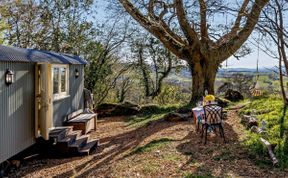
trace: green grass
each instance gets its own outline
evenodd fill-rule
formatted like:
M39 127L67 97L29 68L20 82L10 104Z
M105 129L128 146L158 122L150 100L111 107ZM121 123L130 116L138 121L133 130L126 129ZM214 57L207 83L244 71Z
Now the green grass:
M228 105L228 109L229 109L242 104L248 103L250 100L246 98L246 99L238 101L239 102L230 102Z
M181 106L177 105L164 106L152 105L141 106L141 114L134 116L132 116L127 120L130 127L141 127L152 121L156 121L163 118L165 115L179 108Z
M263 97L265 98L260 98L252 101L251 104L250 104L243 108L240 112L240 114L245 114L249 115L253 113L253 111L256 111L256 117L258 120L260 124L262 122L260 121L265 121L267 123L268 139L270 138L274 139L276 138L280 138L281 133L287 128L283 127L280 130L282 120L286 122L282 124L282 126L287 124L288 124L287 119L287 115L283 112L287 110L286 108L284 111L284 106L282 101L281 98L275 97Z
M259 140L260 137L263 137L273 144L277 144L275 150L276 156L279 160L280 167L288 167L288 142L286 137L287 133L288 119L288 109L284 107L283 102L281 98L276 96L266 96L259 98L255 99L247 106L240 110L240 114L246 114L250 115L254 111L256 111L256 117L259 122L264 121L267 123L267 133L261 135L248 132L247 137L244 141L244 145L251 151L249 152L260 158L262 154L263 155L268 155L267 150L262 144ZM263 157L262 161L260 160L261 164L266 162Z
M162 148L169 143L173 141L174 141L174 140L167 138L160 138L162 139L154 140L143 146L137 148L133 151L130 154L130 155L139 154L147 152L150 152L156 149L160 149Z

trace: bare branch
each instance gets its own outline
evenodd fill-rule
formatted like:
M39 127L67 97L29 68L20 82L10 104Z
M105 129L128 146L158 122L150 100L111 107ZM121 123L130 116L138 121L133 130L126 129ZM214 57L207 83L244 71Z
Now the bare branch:
M198 35L193 28L192 28L187 19L183 5L183 1L181 0L175 0L174 3L175 3L176 13L178 20L182 30L190 45L191 45L195 44L193 43L200 44L199 40Z
M238 31L240 30L240 26L241 22L243 16L245 16L245 12L247 7L249 3L249 0L244 0L244 1L238 13L238 15L235 21L234 25L231 30L231 31L226 34L217 41L216 44L220 46L220 45L224 43L229 39L236 36Z
M167 48L173 52L174 54L180 58L185 58L185 57L182 52L183 48L184 47L186 43L176 34L171 31L167 25L167 24L163 23L163 21L158 22L152 19L150 19L144 16L130 1L126 0L119 0L119 1L128 13L137 21L147 30L160 40L165 46Z
M209 39L208 33L207 22L207 12L206 14L207 9L206 4L204 0L199 0L200 8L200 19L201 23L200 21L201 35L201 39L202 43L206 43Z
M219 56L219 61L220 63L224 61L230 56L236 52L243 44L247 39L249 37L258 21L262 8L267 4L269 0L255 0L252 7L250 12L247 16L246 18L247 18L246 22L244 26L239 32L237 35L229 39L224 43L214 49L213 52L214 55Z

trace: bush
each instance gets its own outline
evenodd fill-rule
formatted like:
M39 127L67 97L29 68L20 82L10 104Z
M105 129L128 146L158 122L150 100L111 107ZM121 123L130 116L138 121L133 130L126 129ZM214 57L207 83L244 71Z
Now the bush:
M157 104L162 105L166 105L178 103L176 104L183 104L188 103L191 96L192 95L188 93L184 93L179 86L165 85L164 85L161 92L154 100Z

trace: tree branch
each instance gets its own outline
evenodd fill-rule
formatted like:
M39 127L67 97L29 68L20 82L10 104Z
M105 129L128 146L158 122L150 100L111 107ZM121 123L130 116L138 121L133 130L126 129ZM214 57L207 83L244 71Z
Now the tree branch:
M142 26L160 40L166 48L167 48L180 58L184 58L187 56L184 56L182 52L183 48L186 44L177 34L173 33L167 25L162 21L158 22L152 19L145 16L136 8L134 6L129 0L119 0L119 1L125 9L135 20L139 22L141 26Z
M176 13L178 20L180 26L182 30L190 45L194 45L194 43L200 44L198 36L196 32L191 26L188 21L186 15L183 5L183 1L181 0L175 0L174 3L175 3Z
M238 13L237 17L233 26L231 29L231 31L224 35L218 40L217 40L216 44L220 46L221 44L225 43L227 39L237 36L237 32L240 30L240 26L241 22L243 16L245 16L245 11L249 3L249 0L244 0L244 1Z
M236 36L230 37L230 38L226 40L228 41L213 49L213 54L217 56L218 56L219 60L218 62L220 63L224 61L230 56L234 54L241 46L245 42L252 32L259 18L261 12L264 7L268 2L270 0L255 0L252 7L250 12L247 16L247 20L244 26Z
M201 23L200 21L201 35L201 40L202 44L205 43L205 45L207 41L209 41L208 31L207 24L207 9L206 4L204 0L199 0L200 10L200 19Z

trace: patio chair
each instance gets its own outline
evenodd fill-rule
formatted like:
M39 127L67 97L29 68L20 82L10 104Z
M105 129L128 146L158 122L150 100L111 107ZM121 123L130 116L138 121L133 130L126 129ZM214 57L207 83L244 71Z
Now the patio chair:
M203 135L205 130L205 145L207 141L207 135L208 129L214 130L215 132L218 127L220 135L223 138L224 142L225 143L226 143L223 126L223 121L222 123L223 117L223 115L222 108L216 104L211 104L203 107L204 111L204 117L205 121L206 122L202 123L202 130L201 139L203 139Z

